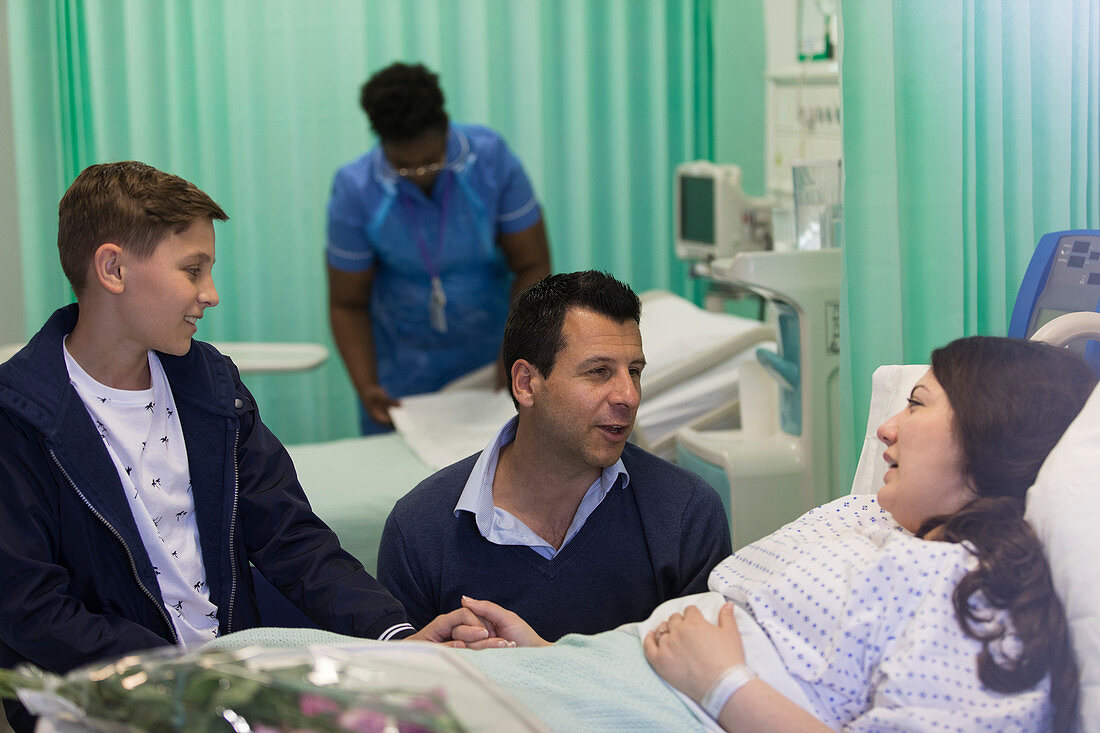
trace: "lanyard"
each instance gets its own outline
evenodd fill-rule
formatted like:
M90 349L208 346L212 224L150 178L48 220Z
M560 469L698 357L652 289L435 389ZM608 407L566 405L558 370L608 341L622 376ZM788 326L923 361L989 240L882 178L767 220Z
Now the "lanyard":
M438 333L447 333L445 306L447 301L439 271L425 240L409 196L399 194L415 237L416 243L423 263L431 281L431 292L429 304L429 315L431 326ZM444 242L445 224L450 193L451 192L450 179L443 173L443 179L439 183L443 188L439 214L439 220L437 242L437 254L441 260Z

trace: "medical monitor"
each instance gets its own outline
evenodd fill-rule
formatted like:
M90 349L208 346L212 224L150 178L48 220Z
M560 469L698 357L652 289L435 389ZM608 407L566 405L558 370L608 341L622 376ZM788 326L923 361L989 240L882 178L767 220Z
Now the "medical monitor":
M1028 339L1040 328L1059 316L1075 312L1100 312L1100 230L1069 230L1049 233L1041 238L1024 275L1009 325L1008 336ZM1080 340L1069 345L1071 349L1083 354L1100 372L1100 344L1090 340Z
M768 236L758 225L758 203L744 194L741 184L742 174L739 166L717 164L707 161L694 161L677 166L674 181L674 217L676 254L682 260L711 260L734 255L737 251L767 248Z

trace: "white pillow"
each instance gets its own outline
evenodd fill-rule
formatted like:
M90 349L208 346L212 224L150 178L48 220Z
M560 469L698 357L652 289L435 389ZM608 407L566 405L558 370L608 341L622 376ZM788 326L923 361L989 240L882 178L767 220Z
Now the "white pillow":
M1080 673L1081 685L1081 707L1080 730L1084 733L1100 733L1100 565L1097 561L1097 535L1100 530L1100 387L1091 396L1082 411L1047 458L1028 494L1025 516L1035 529L1044 546L1052 569L1055 588L1065 607Z
M872 390L865 436L851 491L852 494L876 493L883 486L883 479L887 466L882 456L886 446L877 438L877 427L905 407L914 385L928 370L928 365L885 365L877 368L872 377Z

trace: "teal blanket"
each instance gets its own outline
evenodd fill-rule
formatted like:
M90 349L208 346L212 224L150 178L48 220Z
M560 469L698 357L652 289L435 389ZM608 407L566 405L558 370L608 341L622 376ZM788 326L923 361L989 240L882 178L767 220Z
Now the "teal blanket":
M480 651L446 650L479 670L530 712L549 729L555 731L698 731L707 730L687 706L654 672L646 660L637 636L630 632L614 630L590 636L566 635L552 647L537 649L505 649ZM206 645L203 649L236 649L248 646L284 647L321 644L347 644L361 640L320 631L293 629L254 629L224 637Z
M589 636L567 635L551 647L542 649L510 649L464 652L463 659L479 669L533 713L550 729L556 731L689 731L706 729L684 703L657 675L646 660L638 637L632 633L614 630Z

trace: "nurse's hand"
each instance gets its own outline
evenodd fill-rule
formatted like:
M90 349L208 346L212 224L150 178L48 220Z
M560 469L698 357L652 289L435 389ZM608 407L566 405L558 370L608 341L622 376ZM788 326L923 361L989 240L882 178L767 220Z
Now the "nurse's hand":
M401 405L400 401L391 398L385 388L378 384L368 386L360 396L368 413L373 420L384 425L393 425L388 412L389 408Z
M525 647L548 646L552 643L544 640L522 619L517 614L489 601L476 600L463 596L462 600L463 610L471 610L495 636L505 639L516 646Z
M734 616L733 603L725 603L720 610L717 625L710 624L696 606L688 606L683 615L676 613L646 636L643 644L645 656L657 673L675 687L699 703L720 675L732 666L746 663L741 638Z

